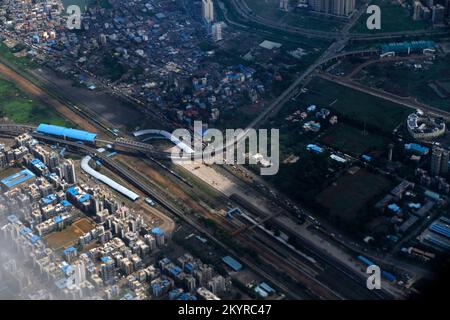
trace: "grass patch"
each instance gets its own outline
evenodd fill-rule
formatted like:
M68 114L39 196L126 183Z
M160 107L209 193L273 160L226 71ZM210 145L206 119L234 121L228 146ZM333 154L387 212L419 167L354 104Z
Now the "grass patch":
M430 64L423 64L423 69L419 70L415 70L412 63L404 63L400 65L396 65L392 63L374 64L363 70L365 75L359 74L354 78L361 78L361 82L367 85L372 86L402 96L410 96L417 97L420 101L429 105L446 111L450 111L450 103L449 98L441 97L427 84L439 82L439 84L445 91L450 92L450 85L447 84L450 82L450 54L445 57L434 61Z
M0 42L0 57L6 61L7 62L20 67L23 68L35 68L37 65L28 58L26 57L17 57L13 54L21 50L25 47L23 47L19 45L14 48L11 49L7 47L4 43Z
M362 211L369 202L376 196L391 186L391 182L386 178L378 174L373 174L361 168L355 175L347 174L338 179L336 183L327 188L316 197L316 201L329 210L329 212L333 218L346 223L354 225L366 219L366 215Z
M324 79L317 78L312 81L308 87L309 91L300 97L303 104L315 104L321 107L329 108L336 112L341 118L344 117L346 122L360 126L365 123L368 129L381 130L385 132L390 132L410 114L411 110L402 106L343 86Z
M342 123L331 128L320 140L321 142L334 148L357 157L374 149L379 150L385 147L388 141L384 137L371 133L366 132L364 135L364 131Z
M6 80L0 79L0 116L9 118L13 122L21 124L37 124L43 122L56 125L67 126L71 123L62 118L51 109L31 99L15 86L13 83Z

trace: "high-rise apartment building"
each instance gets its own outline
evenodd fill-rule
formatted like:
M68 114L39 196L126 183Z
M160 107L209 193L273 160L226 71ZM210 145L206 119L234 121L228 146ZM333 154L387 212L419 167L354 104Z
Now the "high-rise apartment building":
M448 150L442 149L444 148L435 147L432 152L431 159L431 166L430 171L433 176L437 176L441 174L447 174L449 169L450 151Z
M212 0L202 0L202 11L203 19L208 23L212 23L214 20L214 5Z
M444 23L445 13L445 9L443 5L437 4L431 8L432 14L432 23L435 25L441 25Z
M280 0L279 3L279 7L281 10L288 11L288 5L289 1L287 0Z
M62 170L63 176L66 182L70 184L75 184L76 182L76 178L75 167L73 161L69 159L70 160L66 160L62 165Z
M308 3L313 11L321 12L327 14L339 16L348 16L355 10L356 4L356 0L309 0Z
M214 41L217 42L223 40L222 31L222 22L217 22L219 23L214 23L212 26L212 36Z

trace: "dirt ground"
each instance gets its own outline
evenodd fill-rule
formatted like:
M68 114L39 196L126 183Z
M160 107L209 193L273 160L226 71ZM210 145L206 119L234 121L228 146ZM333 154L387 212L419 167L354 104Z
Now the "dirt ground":
M68 227L63 230L58 232L54 232L48 235L44 238L48 245L55 250L66 248L75 244L80 236L88 232L93 229L94 225L90 219L86 218L81 218Z
M171 195L175 198L179 199L189 207L198 212L209 215L211 213L203 207L188 194L175 184L168 179L164 177L159 173L140 160L136 158L123 156L123 159L131 166L138 169L143 174L163 189L169 190Z
M117 128L123 129L129 126L135 126L140 124L145 117L144 113L139 110L128 105L122 101L112 96L107 92L99 89L92 91L84 87L74 86L72 80L63 78L47 68L39 68L30 72L38 78L42 78L52 83L63 95L73 102L79 102L83 108L98 115L105 124L109 124Z
M29 94L33 99L38 99L50 107L55 109L60 115L69 120L75 124L80 128L84 130L96 133L100 133L98 129L93 125L85 119L69 109L62 103L44 91L22 76L17 73L13 70L5 65L0 63L0 73L10 80L14 82L18 87Z

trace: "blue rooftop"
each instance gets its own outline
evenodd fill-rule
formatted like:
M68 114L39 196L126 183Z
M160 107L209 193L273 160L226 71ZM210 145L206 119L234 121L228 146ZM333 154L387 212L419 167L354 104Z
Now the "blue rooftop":
M10 223L15 223L19 221L19 218L15 215L9 215L7 218Z
M396 204L392 204L388 205L388 208L394 212L396 213L400 212L401 208Z
M82 203L87 201L91 199L91 195L89 194L85 194L83 195L79 198L79 202Z
M169 271L173 276L177 276L182 270L178 267L174 267L169 270Z
M23 235L27 234L31 232L31 229L27 227L23 227L20 231L20 234Z
M231 257L230 256L226 256L222 258L223 263L224 262L235 271L239 271L242 270L242 264L241 264L237 261Z
M109 256L105 256L101 258L101 261L105 263L109 262L111 259Z
M47 196L43 198L42 197L42 202L47 205L52 203L57 200L57 198L55 194L51 194Z
M419 41L415 41L407 42L409 41L401 42L396 42L384 44L381 47L382 54L383 53L389 52L406 53L410 51L416 51L426 49L434 49L435 45L434 41L420 40Z
M42 169L46 168L45 164L39 159L35 158L33 158L30 162L34 167Z
M317 153L321 153L323 152L323 148L320 147L314 144L311 144L307 145L307 150L310 151Z
M266 283L265 282L261 282L259 286L264 290L270 294L270 293L274 293L276 291Z
M375 263L374 263L365 257L360 255L361 256L359 256L356 258L365 264L369 266L375 265Z
M64 254L68 254L72 252L76 251L76 248L72 246L69 247L64 250Z
M71 206L70 202L66 200L63 200L59 203L65 207L70 207Z
M124 298L127 300L132 300L134 298L132 294L128 293L124 295Z
M425 147L415 143L408 143L410 144L405 144L405 149L408 150L419 153L424 155L429 153L429 148L427 147Z
M430 230L441 235L445 237L450 238L450 228L449 228L446 226L435 222L430 226Z
M78 195L78 191L75 187L71 187L67 189L67 193L72 194L70 195L74 196Z
M81 130L72 129L59 126L44 124L40 124L36 131L39 133L52 135L75 140L91 142L95 141L97 135L93 133Z
M191 263L187 263L186 265L185 263L185 269L190 272L191 271L193 270L193 265Z
M40 237L36 235L32 235L30 239L30 240L33 244L40 240Z
M19 172L1 180L0 182L9 189L14 187L30 179L35 177L35 175L29 170L26 169Z
M164 234L164 230L163 232L160 228L155 227L157 228L153 228L151 231L152 234L157 235L162 235Z

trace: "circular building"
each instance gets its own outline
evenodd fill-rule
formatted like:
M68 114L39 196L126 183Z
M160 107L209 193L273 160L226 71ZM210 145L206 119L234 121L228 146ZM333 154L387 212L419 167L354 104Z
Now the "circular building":
M440 120L424 114L420 112L418 112L408 116L407 121L407 128L412 137L419 140L427 140L436 138L441 136L445 134L446 130L446 126L444 122Z

